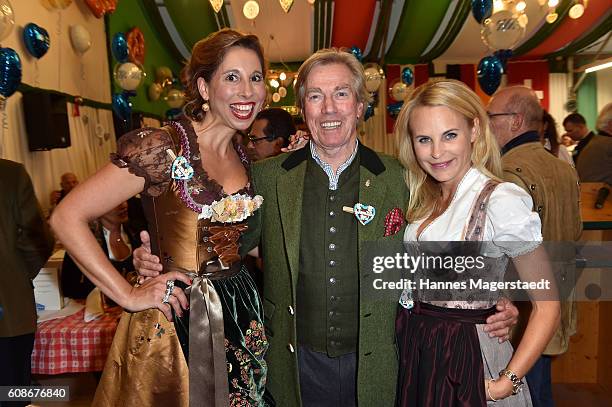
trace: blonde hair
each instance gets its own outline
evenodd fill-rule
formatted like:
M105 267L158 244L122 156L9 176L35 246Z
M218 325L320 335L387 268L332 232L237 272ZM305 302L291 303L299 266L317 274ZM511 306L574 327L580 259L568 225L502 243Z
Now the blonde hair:
M339 64L346 66L350 71L352 75L350 82L351 88L355 94L358 102L364 104L364 111L372 98L371 94L367 91L365 84L365 76L362 64L350 53L343 49L336 48L320 49L312 55L300 66L294 88L296 96L296 106L303 112L307 78L315 67L324 65Z
M409 98L405 101L397 120L395 130L395 135L399 151L399 159L405 168L404 177L410 192L410 196L406 213L407 220L411 222L421 219L430 214L440 195L440 188L436 180L425 172L420 166L415 155L410 125L410 116L415 108L425 106L445 106L462 115L472 128L477 123L476 139L472 144L471 162L473 166L488 176L499 181L502 173L499 147L489 127L489 119L479 97L463 83L455 80L445 79L431 81L416 88Z

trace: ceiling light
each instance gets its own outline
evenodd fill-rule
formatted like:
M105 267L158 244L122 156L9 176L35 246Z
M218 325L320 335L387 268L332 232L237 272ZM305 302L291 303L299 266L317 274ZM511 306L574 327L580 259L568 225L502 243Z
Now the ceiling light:
M608 61L608 62L601 63L599 64L585 69L585 72L588 73L597 71L612 67L612 61Z
M220 11L223 5L223 0L209 0L210 3L214 11L217 13Z
M280 85L280 84L277 79L271 79L269 82L272 87L274 88L278 88Z
M549 13L546 17L547 24L548 23L553 23L557 20L558 16L558 14L556 13Z
M548 6L550 7L554 7L558 6L559 2L559 0L549 0L548 2Z
M243 13L246 18L252 20L256 18L258 16L259 12L259 4L254 0L249 0L244 4L243 9Z
M572 6L569 11L569 17L573 19L577 19L581 17L584 13L584 7L582 4L578 3Z
M285 81L286 80L286 76L285 72L281 72L279 75L279 79L282 81Z
M517 12L522 12L526 9L526 5L525 1L520 1L516 4L515 8Z

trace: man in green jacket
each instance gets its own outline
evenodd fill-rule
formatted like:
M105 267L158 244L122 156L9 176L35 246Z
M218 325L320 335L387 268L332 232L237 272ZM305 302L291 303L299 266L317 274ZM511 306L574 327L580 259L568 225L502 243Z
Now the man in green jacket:
M264 285L263 296L266 330L270 344L266 359L268 363L268 388L279 406L394 406L397 380L397 357L394 326L397 302L371 297L372 269L362 262L367 243L387 239L403 239L403 228L392 236L385 237L387 213L405 208L408 196L401 165L393 158L377 153L362 145L357 138L357 127L370 96L365 87L365 77L360 63L350 53L330 49L317 51L300 66L295 87L297 103L309 128L311 142L304 149L253 164L252 176L256 192L264 197L265 203L249 224L251 228L243 242L247 249L259 242L264 264ZM374 217L365 225L359 222L354 214L343 211L343 207L352 207L356 204L368 205L376 209ZM497 334L504 337L516 311L511 305L510 309L493 317L503 327Z
M408 202L408 191L403 178L403 169L396 159L374 152L357 140L357 127L370 96L365 87L365 78L361 64L349 53L333 49L319 51L306 60L299 70L295 88L297 103L309 128L311 141L305 148L255 163L252 167L252 178L256 193L264 197L264 204L249 220L249 229L241 241L243 253L258 245L264 262L263 306L267 338L270 346L266 355L268 366L267 387L279 407L394 406L397 380L397 355L394 326L397 301L372 296L372 268L361 262L369 243L385 239L402 241L403 233L403 215L399 214L400 227L393 228L386 220L386 214L398 215ZM492 317L497 323L488 327L499 336L505 336L515 316L515 308L511 308ZM133 255L140 274L154 276L156 272L146 273L138 262L158 261L138 248ZM353 207L361 205L363 223L344 209Z

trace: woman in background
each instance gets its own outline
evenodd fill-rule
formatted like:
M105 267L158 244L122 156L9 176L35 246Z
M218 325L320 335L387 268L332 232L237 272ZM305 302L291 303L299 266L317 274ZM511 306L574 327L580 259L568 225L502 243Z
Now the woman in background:
M542 125L540 132L540 140L544 147L557 157L567 162L571 165L574 166L573 160L566 147L560 143L555 120L546 110L543 110Z

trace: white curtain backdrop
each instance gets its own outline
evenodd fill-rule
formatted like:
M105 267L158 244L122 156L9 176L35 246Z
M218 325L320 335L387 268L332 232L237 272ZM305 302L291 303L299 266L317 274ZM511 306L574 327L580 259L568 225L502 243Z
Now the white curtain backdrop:
M568 99L568 81L567 74L563 73L551 73L549 76L549 108L548 110L555 120L557 125L557 132L561 135L565 133L565 132L562 126L562 122L569 112L565 109L565 105Z
M597 78L597 107L598 113L602 110L604 106L612 101L612 69L609 68L596 72Z
M393 129L386 129L387 83L386 79L384 79L378 91L379 100L378 105L375 109L375 114L359 127L360 140L364 145L376 151L390 155L397 156L395 141L393 133Z
M17 93L8 100L5 112L7 128L0 128L3 137L0 142L3 148L2 158L19 162L24 164L32 180L36 194L41 205L46 212L49 206L49 196L51 191L61 189L59 184L61 175L66 172L74 172L81 182L88 177L109 161L109 155L116 150L116 144L111 111L80 106L80 116L72 117L73 105L68 103L68 117L71 139L71 147L46 151L29 152L23 110L21 93Z
M39 0L13 0L11 4L14 12L15 26L9 36L2 41L2 47L12 47L20 56L22 67L22 82L35 87L57 91L105 103L111 103L111 89L107 53L104 19L98 19L93 16L84 1L75 1L64 10L47 10ZM109 153L116 148L111 112L80 106L81 117L72 117L72 105L68 104L68 117L72 146L66 149L60 149L44 152L29 152L21 100L21 94L17 93L8 98L5 111L0 111L0 157L24 164L32 179L37 196L44 209L48 208L50 191L59 189L59 178L65 172L74 172L81 181L89 176L108 161ZM31 21L49 31L50 47L47 53L39 59L35 59L27 51L22 38L23 27ZM82 25L90 34L92 46L85 54L79 54L73 49L70 38L70 27L77 24Z

